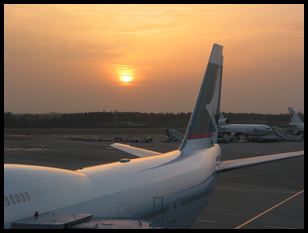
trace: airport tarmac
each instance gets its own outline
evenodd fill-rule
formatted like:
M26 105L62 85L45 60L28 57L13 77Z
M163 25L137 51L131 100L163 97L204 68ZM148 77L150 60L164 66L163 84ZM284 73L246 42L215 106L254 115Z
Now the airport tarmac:
M296 228L304 229L304 158L300 157L227 172L219 174L216 187L207 205L191 228L213 229L224 228L254 228L265 229L269 228L282 229ZM17 163L56 167L70 169L74 169L117 161L123 158L131 158L135 157L110 147L108 142L94 141L81 141L65 139L69 135L97 135L110 139L116 136L141 137L152 136L154 140L152 143L136 143L131 145L156 151L163 152L173 150L179 146L178 142L165 142L164 129L40 129L15 129L9 130L5 129L4 142L4 163ZM276 142L274 143L233 143L221 144L224 160L300 150L304 150L304 142Z

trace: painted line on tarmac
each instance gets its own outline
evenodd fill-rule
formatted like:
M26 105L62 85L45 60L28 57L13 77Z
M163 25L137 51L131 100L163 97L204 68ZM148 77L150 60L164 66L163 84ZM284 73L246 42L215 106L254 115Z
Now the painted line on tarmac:
M278 207L290 200L296 197L304 192L304 189L294 194L286 199L282 201L270 208L262 212L254 217L250 219L238 226L233 229L238 229L242 228L247 225L264 215Z

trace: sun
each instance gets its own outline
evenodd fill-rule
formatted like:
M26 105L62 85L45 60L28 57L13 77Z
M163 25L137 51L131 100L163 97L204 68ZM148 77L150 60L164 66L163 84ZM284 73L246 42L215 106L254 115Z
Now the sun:
M135 69L127 65L119 65L116 70L118 78L119 83L123 85L123 84L127 86L127 85L132 84L134 83L135 79Z
M120 81L123 83L131 83L133 80L133 76L131 75L121 75L120 77Z

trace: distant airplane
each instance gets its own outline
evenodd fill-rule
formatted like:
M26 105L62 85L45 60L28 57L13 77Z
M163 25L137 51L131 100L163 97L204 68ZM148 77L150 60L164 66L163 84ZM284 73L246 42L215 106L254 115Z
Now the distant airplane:
M219 128L219 132L223 133L227 133L233 135L242 135L251 136L249 135L256 136L262 136L274 133L273 129L269 126L264 124L227 124L223 125L220 125Z
M229 119L224 117L222 113L221 113L218 121L219 131L219 132L224 133L226 133L234 135L245 135L262 136L266 135L271 134L273 133L273 129L269 126L264 124L227 124L229 121Z
M218 127L215 118L219 112L220 92L223 62L222 45L214 44L193 112L190 119L183 141L178 149L165 153L156 152L118 143L112 144L112 146L141 158L131 159L124 159L118 162L89 167L74 171L49 167L9 164L4 164L4 228L10 228L105 228L187 228L191 226L208 200L209 195L214 188L217 175L221 172L304 155L304 151L300 151L221 161L221 150L217 142Z
M298 115L298 113L296 113L292 107L288 107L289 112L291 119L291 123L290 121L289 125L294 126L299 130L304 130L304 123L300 118Z

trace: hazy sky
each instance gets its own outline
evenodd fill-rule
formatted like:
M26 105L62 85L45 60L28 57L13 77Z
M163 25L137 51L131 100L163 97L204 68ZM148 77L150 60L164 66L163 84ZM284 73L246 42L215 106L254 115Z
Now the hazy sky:
M304 5L4 5L4 111L23 113L63 112L106 111L186 112L191 111L201 83L212 45L216 42L224 45L224 63L221 111L232 112L286 113L288 105L304 112ZM119 78L133 80L128 84L122 84Z

